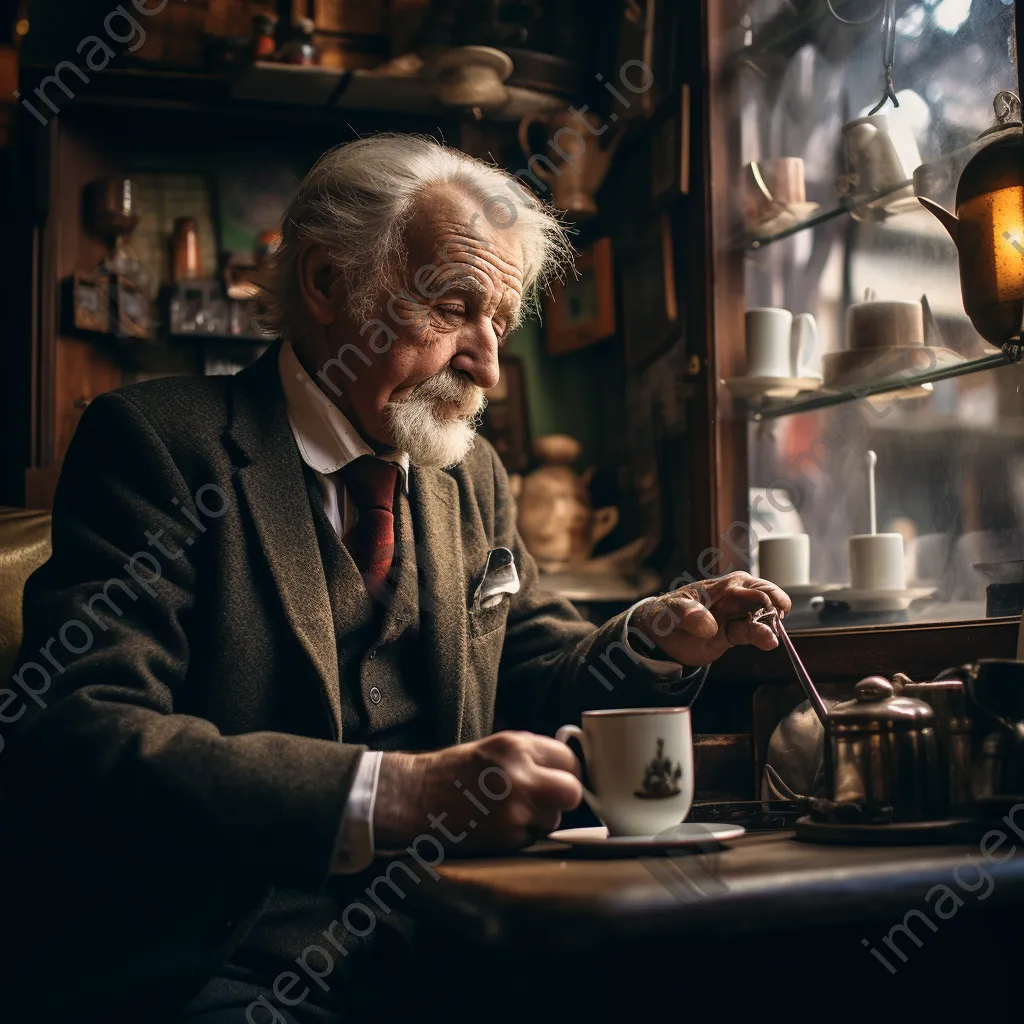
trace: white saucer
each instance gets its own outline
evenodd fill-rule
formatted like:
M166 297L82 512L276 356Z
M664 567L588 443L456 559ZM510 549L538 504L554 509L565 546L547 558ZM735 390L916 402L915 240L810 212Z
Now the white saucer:
M735 397L743 399L758 399L763 398L790 399L802 392L819 390L822 385L822 379L815 377L743 376L722 381L724 385Z
M579 847L597 847L625 852L655 852L660 850L689 847L696 848L737 838L745 834L745 827L737 825L721 825L686 822L652 836L609 837L606 826L598 826L558 830L550 834L549 839Z
M847 603L853 611L863 612L901 611L906 609L915 601L932 596L937 588L931 587L912 587L904 590L857 590L850 588L842 588L829 592L829 600Z

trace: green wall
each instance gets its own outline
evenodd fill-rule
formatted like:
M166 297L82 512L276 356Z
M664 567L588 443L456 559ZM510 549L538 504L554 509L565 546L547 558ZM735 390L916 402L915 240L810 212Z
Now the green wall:
M523 358L531 437L549 433L565 433L573 436L582 443L582 468L603 463L602 455L607 456L607 431L615 429L622 386L615 349L615 338L576 352L553 357L547 353L543 325L535 318L528 321L508 339L506 346L507 353Z

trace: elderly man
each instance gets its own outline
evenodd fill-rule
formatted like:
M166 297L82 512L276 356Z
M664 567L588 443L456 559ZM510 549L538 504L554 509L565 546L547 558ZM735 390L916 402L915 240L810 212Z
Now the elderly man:
M287 213L268 303L267 327L282 339L237 377L165 379L102 395L85 412L64 464L53 515L53 555L25 587L25 639L15 684L32 699L7 729L0 771L17 835L35 862L35 888L69 897L59 918L45 921L50 962L60 959L69 992L109 1019L157 1006L196 1021L350 1020L368 996L393 997L395 983L371 985L397 895L373 905L365 895L376 851L406 850L427 868L447 852L515 849L555 826L582 797L575 756L549 735L585 707L679 703L701 683L707 665L734 643L774 648L775 634L747 614L770 603L788 611L790 601L771 584L737 573L649 601L595 630L566 602L547 594L518 535L506 474L490 446L473 436L486 391L498 382L498 349L571 253L556 219L504 172L423 138L379 135L332 150L312 169Z

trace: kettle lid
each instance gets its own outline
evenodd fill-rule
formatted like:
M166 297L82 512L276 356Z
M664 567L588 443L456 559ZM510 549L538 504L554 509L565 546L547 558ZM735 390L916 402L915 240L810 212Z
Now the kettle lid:
M929 704L916 698L895 695L894 687L890 681L880 676L870 676L858 682L854 690L855 696L854 700L838 705L830 710L829 716L838 726L860 724L890 722L912 726L929 724L934 718L934 712Z

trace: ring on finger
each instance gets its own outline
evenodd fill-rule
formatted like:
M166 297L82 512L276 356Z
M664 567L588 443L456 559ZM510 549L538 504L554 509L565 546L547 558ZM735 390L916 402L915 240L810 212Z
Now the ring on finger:
M733 647L737 645L728 637L728 630L730 626L743 620L737 619L731 619L726 621L723 627L722 634L724 638L730 647Z

